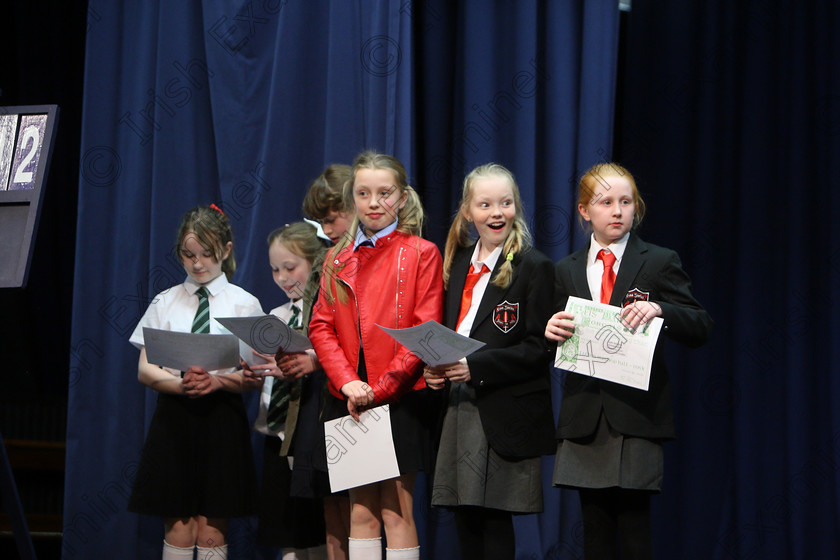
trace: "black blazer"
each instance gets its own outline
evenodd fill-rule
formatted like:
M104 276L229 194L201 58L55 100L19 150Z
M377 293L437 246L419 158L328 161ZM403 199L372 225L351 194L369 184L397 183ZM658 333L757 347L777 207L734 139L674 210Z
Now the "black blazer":
M550 390L550 366L554 351L544 337L545 325L550 317L554 292L552 262L536 249L529 249L514 257L512 281L505 290L491 283L505 259L504 254L499 257L481 301L469 337L487 344L466 358L482 424L490 446L500 455L513 458L535 457L553 453L556 448ZM474 245L458 249L453 258L444 308L444 322L447 327L455 330L464 285L474 249Z
M663 337L667 336L689 347L699 347L709 338L713 324L712 319L692 295L690 279L682 268L678 255L674 251L646 243L631 232L616 279L610 305L621 306L631 303L636 299L645 299L661 305L664 324L654 355L649 390L645 391L575 373L567 373L560 410L557 433L557 439L586 437L594 433L602 406L610 425L622 434L657 439L673 439L675 435L668 375L663 353ZM585 248L558 262L556 266L556 291L558 299L558 311L564 309L569 295L592 300L586 276L586 259L589 248L589 243Z

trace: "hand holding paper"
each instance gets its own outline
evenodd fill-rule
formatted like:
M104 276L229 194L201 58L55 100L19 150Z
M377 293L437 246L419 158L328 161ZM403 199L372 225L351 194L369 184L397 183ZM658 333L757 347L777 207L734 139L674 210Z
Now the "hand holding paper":
M565 311L574 315L574 334L558 346L554 364L557 368L610 381L644 390L648 389L654 350L664 321L659 316L634 330L625 328L622 318L629 313L620 308L570 296ZM641 321L637 318L632 318L631 323L637 326Z

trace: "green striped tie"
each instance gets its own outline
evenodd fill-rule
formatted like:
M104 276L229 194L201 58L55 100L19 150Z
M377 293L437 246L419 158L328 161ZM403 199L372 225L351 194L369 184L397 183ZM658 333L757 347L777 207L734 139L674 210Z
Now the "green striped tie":
M289 405L291 383L288 383L278 378L274 378L272 388L271 396L267 414L267 426L271 431L276 432L283 428L286 418ZM294 328L299 327L299 317L300 309L293 305L292 308L292 315L288 322L289 327Z
M209 309L208 292L205 287L201 287L195 292L199 299L198 307L194 318L191 330L192 333L197 333L210 334L210 320Z

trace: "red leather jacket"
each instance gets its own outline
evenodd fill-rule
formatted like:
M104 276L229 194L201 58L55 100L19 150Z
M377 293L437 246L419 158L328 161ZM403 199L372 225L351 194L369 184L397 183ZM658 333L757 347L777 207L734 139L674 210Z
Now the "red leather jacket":
M354 252L352 245L337 253L333 248L327 255L321 280L321 291L309 325L309 337L329 379L329 389L336 397L345 398L339 389L348 382L359 379L358 370L360 343L363 348L368 383L374 391L376 405L395 401L404 393L425 387L420 360L376 325L392 328L405 328L415 326L429 320L441 321L443 301L442 262L440 253L435 245L419 237L395 231L387 236L376 241L376 247L360 247ZM347 296L345 303L335 293L338 285L343 286Z

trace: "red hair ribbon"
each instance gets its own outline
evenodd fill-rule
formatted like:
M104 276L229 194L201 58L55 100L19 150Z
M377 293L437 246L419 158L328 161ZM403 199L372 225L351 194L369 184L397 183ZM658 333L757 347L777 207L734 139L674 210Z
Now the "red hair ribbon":
M225 213L214 203L210 205L210 207L217 211L224 216L225 216Z

